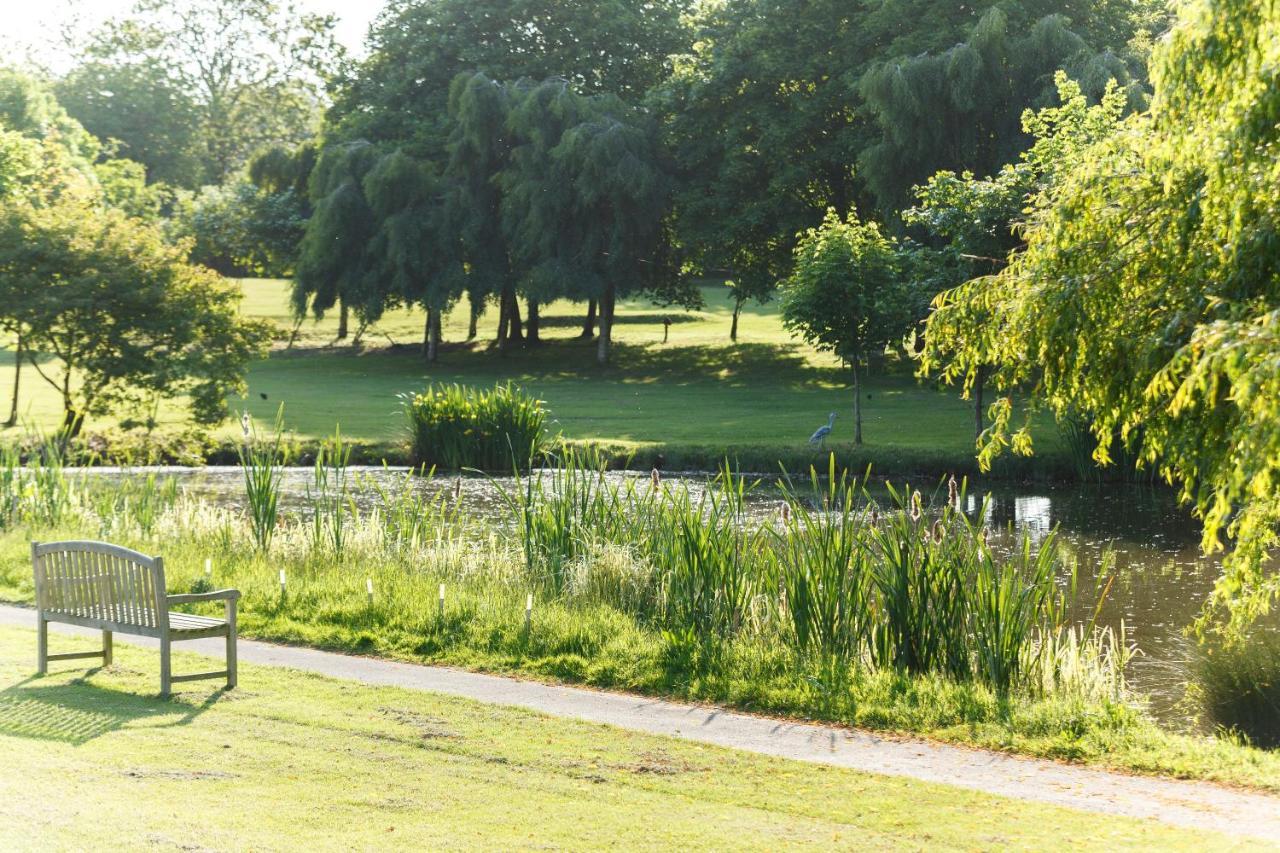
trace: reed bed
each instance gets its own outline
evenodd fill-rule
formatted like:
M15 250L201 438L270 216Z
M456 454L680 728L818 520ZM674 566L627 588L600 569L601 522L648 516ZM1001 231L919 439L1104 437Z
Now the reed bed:
M478 389L456 384L431 386L419 394L402 396L402 401L410 435L414 465L451 470L474 469L484 471L507 471L525 468L542 453L546 440L547 412L542 402L509 383L501 383L490 389Z
M165 557L174 589L236 586L242 590L243 624L273 637L362 649L379 648L520 669L530 659L542 660L561 676L666 691L733 682L761 702L766 683L805 683L806 703L837 701L860 679L885 676L973 685L996 696L1051 697L1124 704L1128 649L1123 634L1068 619L1076 587L1051 538L1038 545L1023 537L1008 553L993 550L984 529L964 515L954 483L945 501L931 507L918 490L895 491L885 506L872 501L863 481L835 468L784 488L782 512L762 522L748 518L747 498L758 485L727 469L700 486L651 478L609 479L601 459L573 452L522 478L504 492L509 521L491 528L469 522L457 489L429 497L418 487L431 470L379 486L373 507L360 512L350 498L345 446L337 435L317 458L305 510L287 517L279 512L279 440L247 441L243 456L245 504L242 510L213 507L187 497L169 481L150 474L86 487L42 471L0 466L0 484L23 477L23 507L63 507L53 514L37 508L20 519L34 536L53 529L92 533ZM12 582L22 584L20 569L8 567Z

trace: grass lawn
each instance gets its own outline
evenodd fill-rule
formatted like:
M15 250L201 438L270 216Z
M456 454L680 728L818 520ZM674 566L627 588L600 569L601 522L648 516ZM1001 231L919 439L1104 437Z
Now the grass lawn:
M707 286L703 311L665 310L637 300L619 306L614 363L604 369L595 365L593 344L578 340L583 308L563 301L543 307L543 347L514 351L504 359L486 349L497 318L492 308L483 317L478 341L465 345L468 306L462 302L447 318L440 362L429 369L418 354L423 315L398 310L364 333L362 349L335 342L336 316L303 323L293 349L279 349L250 370L248 399L231 401L237 410L247 408L261 426L269 426L282 403L288 426L305 440L330 435L337 425L351 439L380 443L398 441L404 434L396 396L438 381L485 385L512 379L545 400L564 437L636 445L763 446L803 451L808 436L835 410L838 414L832 444L850 443L853 432L849 375L833 358L794 341L782 327L776 304L748 307L742 315L738 345L728 340L732 304L721 287ZM868 447L929 450L968 460L973 452L972 409L954 390L939 391L915 381L908 365L897 365L892 372L869 380L864 401L865 437ZM244 280L244 313L276 322L285 338L293 324L289 314L286 281ZM58 398L29 368L23 373L23 422L48 428L59 422ZM1049 452L1060 446L1057 430L1047 419L1038 425L1038 449ZM0 355L0 401L7 401L14 371L8 358ZM165 407L158 418L166 426L177 426L182 413ZM663 344L663 316L672 318L669 343ZM225 437L235 434L239 427L232 421L218 431ZM91 431L111 424L90 421Z
M1204 849L1230 846L1226 837L990 796L955 788L770 758L419 692L359 685L273 669L243 666L240 689L226 695L202 685L167 702L154 698L157 655L122 643L114 667L88 672L63 665L46 678L32 678L35 632L0 628L0 820L6 849L85 849L105 846L261 849L617 847L731 849L823 848L1046 849L1068 843L1075 849ZM90 642L58 636L59 650L90 647ZM177 666L207 666L179 654Z

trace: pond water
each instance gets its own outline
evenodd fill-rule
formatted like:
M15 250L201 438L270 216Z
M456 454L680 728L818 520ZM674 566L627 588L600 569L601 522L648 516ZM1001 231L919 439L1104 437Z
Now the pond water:
M1082 620L1092 615L1099 569L1109 562L1114 577L1101 610L1101 623L1118 626L1123 622L1128 636L1141 652L1129 671L1133 687L1151 698L1154 712L1165 715L1182 695L1188 644L1182 631L1194 620L1218 573L1219 562L1199 553L1199 524L1177 503L1175 494L1163 488L1121 485L976 484L969 484L965 508L974 517L986 507L988 524L994 531L1023 532L1040 539L1056 529L1059 545L1078 560ZM227 506L243 505L242 473L235 467L198 468L108 469L90 469L83 472L88 478L138 476L152 472L175 477L188 494ZM426 494L452 493L457 487L466 513L471 519L504 522L508 515L499 489L512 487L511 478L414 478L412 487ZM407 468L350 468L353 497L359 507L373 507L379 490L403 482ZM302 512L313 474L311 468L288 468L282 474L282 506L285 511ZM759 518L779 511L780 501L776 489L766 483L753 492L750 505ZM683 480L696 490L707 482L706 475L689 474L664 477ZM610 472L610 479L649 478L645 473ZM939 484L917 480L911 484L930 493Z

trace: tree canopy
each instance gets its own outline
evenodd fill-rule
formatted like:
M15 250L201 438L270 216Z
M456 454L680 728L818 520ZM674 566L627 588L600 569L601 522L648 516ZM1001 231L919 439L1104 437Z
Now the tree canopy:
M901 255L896 240L885 235L876 223L860 220L854 211L842 220L834 209L828 211L820 227L806 230L797 241L794 270L782 285L782 312L785 325L818 348L835 353L850 365L853 375L855 444L862 444L862 410L861 377L868 359L903 337L912 321L911 298L902 268Z
M144 163L153 179L167 179L188 187L222 182L260 151L275 144L294 146L308 141L317 129L325 82L340 68L345 56L332 36L333 18L302 13L293 2L245 0L135 0L131 14L108 21L79 45L83 62L59 85L67 104L93 133L119 141L122 151ZM190 172L191 158L196 158L201 168Z
M268 333L262 325L241 320L236 312L240 292L207 270L186 264L184 247L167 245L160 231L114 209L101 210L77 200L64 200L40 207L20 202L0 206L0 316L20 334L30 366L59 393L64 405L64 429L76 434L87 416L101 415L127 405L139 407L161 398L186 397L196 422L213 424L225 418L227 393L243 390L244 371L250 359L260 356ZM37 352L55 357L48 362L36 357Z
M1280 241L1276 235L1280 173L1280 93L1274 70L1280 57L1280 11L1268 0L1201 0L1186 6L1173 33L1158 49L1153 64L1154 93L1150 112L1129 118L1111 137L1090 148L1036 205L1024 232L1026 247L996 276L978 279L942 296L928 324L925 367L949 379L967 379L979 365L998 365L994 379L1002 389L1024 388L1055 413L1080 412L1091 424L1097 462L1107 464L1115 436L1176 484L1204 518L1204 546L1210 550L1235 543L1213 600L1230 609L1237 627L1266 609L1280 590L1280 576L1264 570L1264 558L1275 546L1280 513L1275 484L1280 474L1280 439L1273 423L1279 413ZM984 461L1012 442L1015 451L1031 451L1027 426L1017 427L1006 399L987 439Z

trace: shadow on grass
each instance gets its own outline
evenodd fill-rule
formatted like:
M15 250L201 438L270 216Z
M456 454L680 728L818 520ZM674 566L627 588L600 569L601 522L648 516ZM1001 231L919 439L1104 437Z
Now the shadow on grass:
M643 325L662 325L665 318L673 325L704 322L703 318L696 315L675 312L669 313L615 313L614 326ZM539 319L540 328L582 328L584 321L584 315L542 315Z
M87 682L86 678L98 669L70 683L42 684L38 677L29 678L0 690L0 735L71 744L77 746L141 720L164 718L163 727L186 725L210 707L224 691L216 691L199 704L192 705L100 687Z

